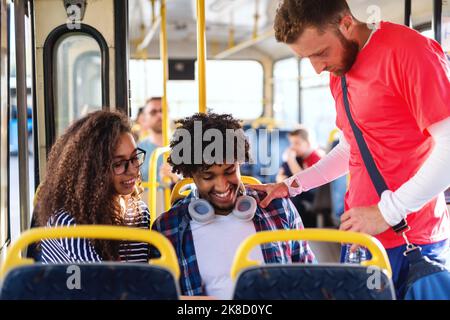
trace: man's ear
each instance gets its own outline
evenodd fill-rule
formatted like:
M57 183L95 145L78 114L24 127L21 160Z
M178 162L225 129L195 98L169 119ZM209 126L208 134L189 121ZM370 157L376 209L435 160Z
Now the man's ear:
M348 40L351 39L352 34L354 30L355 25L354 20L351 14L346 14L346 15L342 17L341 21L339 23L339 28L340 32L344 35L344 37L348 39Z

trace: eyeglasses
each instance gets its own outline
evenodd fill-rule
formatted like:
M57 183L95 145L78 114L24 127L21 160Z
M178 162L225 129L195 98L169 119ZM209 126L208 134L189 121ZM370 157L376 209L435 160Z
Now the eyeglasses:
M142 149L138 148L137 147L137 152L135 156L127 160L121 160L112 164L112 167L114 174L119 175L126 173L128 169L130 163L134 168L138 168L142 166L144 162L146 153L146 151Z

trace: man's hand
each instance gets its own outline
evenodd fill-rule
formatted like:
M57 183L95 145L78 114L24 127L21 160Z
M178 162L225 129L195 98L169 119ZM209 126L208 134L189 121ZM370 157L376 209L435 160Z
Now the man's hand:
M286 158L289 160L295 160L296 162L296 158L297 156L296 151L292 148L290 148L286 150Z
M341 221L340 230L366 233L370 235L376 235L381 233L388 229L390 226L384 219L378 207L379 206L372 206L368 207L360 207L351 209L345 212L341 217ZM358 246L354 244L351 249L352 252L355 251Z
M284 198L289 197L289 194L288 187L282 182L273 184L253 185L247 185L247 188L248 187L255 190L264 192L268 195L258 204L263 208L266 208L270 203L273 200L279 198Z

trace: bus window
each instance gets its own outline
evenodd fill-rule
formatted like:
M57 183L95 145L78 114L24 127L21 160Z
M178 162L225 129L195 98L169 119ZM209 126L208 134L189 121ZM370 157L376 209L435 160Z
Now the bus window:
M256 61L246 60L224 60L222 61L208 61L206 72L207 72L207 89L208 105L215 113L230 113L235 117L244 120L257 118L261 116L263 111L263 68L261 64Z
M434 33L432 29L429 29L419 32L426 37L433 39L434 39Z
M68 36L64 37L56 44L54 53L56 70L54 82L55 86L55 123L56 135L58 136L75 120L88 113L102 108L102 93L101 50L96 40L92 37L88 35L79 33L72 33Z
M10 4L8 13L9 33L9 37L8 41L9 47L9 71L8 80L7 94L1 96L6 98L9 94L8 109L8 121L9 146L8 165L9 178L8 183L9 191L9 215L10 219L9 224L9 232L11 241L16 240L21 231L21 220L20 203L22 192L26 192L20 180L19 173L19 157L18 159L19 145L18 116L17 101L17 81L16 54L14 6ZM32 43L31 18L25 16L25 42L26 64L26 82L27 124L28 162L28 174L29 178L28 182L29 204L29 208L32 209L32 201L34 193L35 181L32 177L34 177L34 143L33 120L32 74ZM1 65L2 70L8 70ZM2 87L4 82L2 78Z
M3 128L7 128L9 120L7 116L8 114L8 85L8 78L7 67L8 59L7 18L7 6L5 0L1 0L0 3L0 111L0 122L2 130L0 132L0 215L0 252L1 252L9 237L8 200L8 132Z
M243 120L259 118L263 111L263 69L260 63L250 60L225 60L215 61L209 60L206 67L207 75L207 96L208 106L213 111L219 113L229 113L238 118ZM138 108L144 105L146 99L152 96L162 96L162 63L158 60L130 60L131 101L133 110L133 117L136 113ZM188 80L170 80L167 84L167 92L169 108L169 116L173 119L187 116L198 111L198 86L196 81Z
M319 75L317 75L308 58L300 60L300 72L301 76L300 85L301 90L300 91L301 97L300 101L301 107L301 115L302 123L311 130L319 146L325 149L327 147L327 143L330 132L335 128L335 119L336 117L335 104L329 88L329 72L323 72Z
M442 46L447 55L447 58L450 63L450 1L445 1L443 2L442 13ZM449 193L450 195L450 191L449 189Z
M274 94L274 105L273 103L274 118L287 126L293 125L299 121L299 60L294 57L285 59L277 61L274 65L274 73L273 71L274 78L273 82Z
M410 24L413 28L417 30L427 37L434 38L434 34L432 30L433 8L433 0L411 0L411 11Z

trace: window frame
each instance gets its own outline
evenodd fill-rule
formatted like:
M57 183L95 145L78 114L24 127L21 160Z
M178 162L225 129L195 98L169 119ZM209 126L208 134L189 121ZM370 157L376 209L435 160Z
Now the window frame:
M0 83L0 124L2 128L6 128L8 130L1 130L0 139L0 164L1 168L0 179L0 186L5 182L5 188L0 187L0 215L5 215L0 218L0 231L3 238L0 238L0 254L8 246L11 240L11 219L9 207L10 187L9 181L10 177L9 149L10 129L10 95L9 91L10 87L10 47L9 43L10 39L10 5L4 0L0 0L0 48L3 42L6 44L6 51L0 49L0 64L6 68L1 67L0 70L5 75L6 83ZM6 223L3 226L1 222Z
M70 30L66 24L54 28L47 37L44 44L43 60L44 70L45 114L46 126L45 130L47 151L47 155L56 139L55 110L55 96L54 92L56 91L55 80L56 69L55 66L55 50L60 41L72 35L81 34L91 37L96 41L99 46L101 54L102 108L109 109L110 105L109 92L110 94L109 81L109 49L105 39L100 32L91 26L85 24L81 24L79 29ZM124 110L126 113L126 105Z
M298 80L297 83L298 95L297 104L298 116L296 120L297 122L301 123L302 121L302 109L301 96L302 92L300 75L301 73L301 59L294 55L290 56L287 56L273 61L272 68L272 83L271 88L272 92L273 102L275 102L275 67L278 62L284 61L290 59L296 59L297 61L297 76ZM272 103L272 106L271 113L273 117L275 114L274 107L274 103Z

